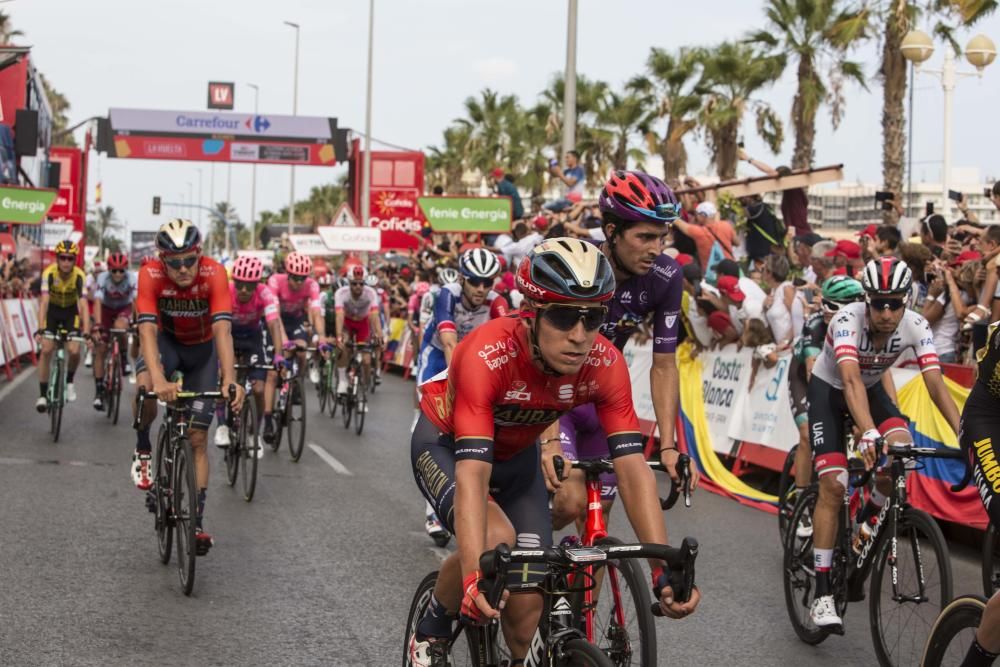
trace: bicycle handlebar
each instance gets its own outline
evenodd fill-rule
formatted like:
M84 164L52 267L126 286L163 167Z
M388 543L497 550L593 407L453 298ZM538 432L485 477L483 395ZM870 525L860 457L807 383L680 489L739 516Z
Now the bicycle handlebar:
M673 507L683 492L685 507L691 508L690 469L690 456L680 453L677 464L677 470L680 481L675 481L670 477L671 488L667 498L660 498L661 509L665 511ZM613 473L614 469L612 461L605 459L593 459L595 460L571 461L571 468L583 470L587 475L596 475L602 473ZM562 456L553 456L553 463L556 473L560 480L564 480L565 460ZM651 469L669 474L667 468L659 461L646 461Z

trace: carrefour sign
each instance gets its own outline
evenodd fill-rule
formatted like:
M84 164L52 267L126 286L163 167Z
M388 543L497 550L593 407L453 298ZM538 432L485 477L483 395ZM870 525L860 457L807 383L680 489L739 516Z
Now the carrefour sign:
M337 126L337 119L320 117L247 114L219 112L157 110L113 108L109 114L113 132L117 134L142 133L161 135L218 135L265 137L272 139L295 140L328 143L332 142Z

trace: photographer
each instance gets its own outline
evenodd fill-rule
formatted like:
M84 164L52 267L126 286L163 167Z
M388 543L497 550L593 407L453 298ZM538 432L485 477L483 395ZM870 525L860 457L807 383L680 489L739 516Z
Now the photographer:
M940 260L934 260L929 265L930 269L925 275L927 294L921 312L930 325L939 358L943 363L956 363L959 357L957 342L961 320L964 316L970 299L959 287L952 268Z
M585 184L585 172L579 162L579 152L570 149L565 156L566 168L560 171L557 160L551 160L550 165L550 173L565 184L566 188L563 197L544 206L545 209L554 212L558 212L570 207L574 203L569 195L576 194L577 202L582 196Z

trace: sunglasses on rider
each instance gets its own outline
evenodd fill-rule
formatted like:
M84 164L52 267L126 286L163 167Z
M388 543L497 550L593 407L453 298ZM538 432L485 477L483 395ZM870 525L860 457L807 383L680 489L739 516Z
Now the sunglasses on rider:
M362 281L350 281L350 286L355 287L359 287L364 286L364 282Z
M125 269L112 269L109 271L113 274L123 274L125 273Z
M166 265L173 270L179 270L182 268L192 268L198 261L199 257L197 255L193 255L182 258L166 258L163 260Z
M905 304L903 299L895 298L868 298L868 305L874 310L882 310L887 309L894 312L903 308Z
M603 324L607 311L605 306L591 307L557 306L539 307L541 316L554 327L561 331L568 332L575 328L578 322L583 322L584 329L589 332L595 331Z
M290 282L295 282L297 283L302 282L305 280L305 276L295 275L289 275L288 280Z
M494 282L494 278L469 277L465 277L464 282L468 284L473 287L487 287L491 286Z
M235 286L237 291L251 292L256 289L257 283L248 281L235 281Z
M77 258L73 255L58 255L57 258L60 261L75 261L76 259Z

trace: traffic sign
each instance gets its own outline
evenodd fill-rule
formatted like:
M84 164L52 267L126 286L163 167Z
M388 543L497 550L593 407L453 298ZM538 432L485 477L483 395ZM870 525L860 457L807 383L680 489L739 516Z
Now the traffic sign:
M348 206L346 202L342 203L333 217L331 222L331 226L338 227L355 227L359 226L358 221L354 214Z

